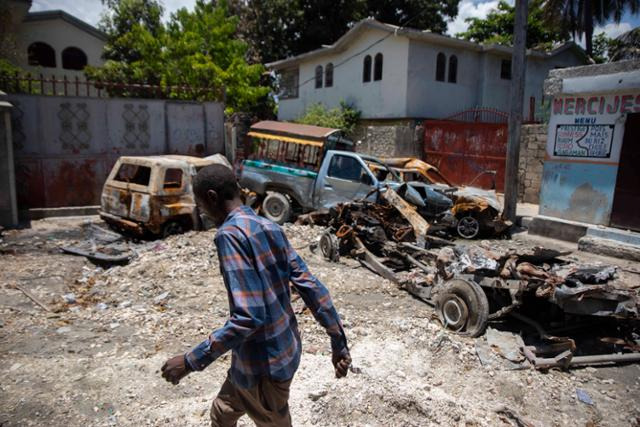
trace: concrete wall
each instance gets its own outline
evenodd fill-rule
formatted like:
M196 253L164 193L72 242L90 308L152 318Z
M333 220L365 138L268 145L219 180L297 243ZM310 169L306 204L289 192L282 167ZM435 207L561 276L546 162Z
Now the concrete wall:
M362 153L368 154L380 157L408 156L421 157L421 152L423 133L421 124L413 120L400 120L370 121L364 120L359 123L352 137L356 145L356 151Z
M0 91L0 226L16 226L18 221L15 188L14 163L11 133L10 106L6 101L6 97L4 93Z
M521 143L519 169L519 185L518 196L519 200L528 203L538 204L547 140L547 125L523 125L521 131Z
M97 204L103 182L116 159L122 155L185 154L201 156L224 152L223 107L220 103L195 103L158 100L43 96L31 95L10 95L9 99L13 105L12 120L18 194L20 208L75 206Z
M84 73L80 71L62 69L62 51L68 47L75 47L81 49L87 56L88 65L98 66L104 63L101 57L105 42L91 34L61 19L51 19L38 21L29 21L21 23L16 34L18 56L17 60L20 67L36 76L41 73L48 77L55 75L58 79L65 75L72 81L77 77L84 80ZM28 61L27 50L29 45L34 42L43 42L48 44L55 50L56 58L56 68L29 66Z
M336 54L330 54L303 63L299 68L299 93L297 98L279 100L278 119L283 121L295 119L303 115L308 106L320 102L329 108L337 107L341 100L354 104L362 113L362 119L389 118L402 118L407 117L406 105L407 89L407 66L409 46L409 40L404 37L390 37L363 52L360 51L389 34L380 30L371 29L355 40L346 51ZM383 76L381 81L373 81L373 70L372 81L364 83L362 79L363 61L366 55L371 55L372 61L377 53L383 53ZM315 69L318 64L324 69L328 63L334 63L333 87L315 88ZM353 58L346 60L357 52L362 52Z
M553 89L548 93L554 95L548 131L548 137L540 198L540 214L595 224L609 225L626 118L628 113L640 111L640 60L634 64L620 64L615 67L579 67L573 70L562 70L557 74L553 73L546 87ZM617 73L618 68L625 71Z

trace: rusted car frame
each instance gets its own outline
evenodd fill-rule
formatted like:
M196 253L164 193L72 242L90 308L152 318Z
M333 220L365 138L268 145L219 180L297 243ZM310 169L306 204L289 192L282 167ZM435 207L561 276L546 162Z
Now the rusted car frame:
M123 156L115 164L104 185L101 200L101 208L99 213L102 219L114 228L126 231L138 235L152 234L164 236L202 227L202 222L195 201L192 189L192 179L200 168L213 164L221 164L231 168L231 166L224 156L218 154L205 158L178 155L148 156L143 157Z

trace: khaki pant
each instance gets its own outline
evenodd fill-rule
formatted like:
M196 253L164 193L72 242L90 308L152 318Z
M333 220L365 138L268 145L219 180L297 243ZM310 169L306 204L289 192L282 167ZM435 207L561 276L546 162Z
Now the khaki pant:
M211 414L212 427L235 427L238 419L246 413L254 422L257 427L291 427L291 420L288 403L289 391L292 380L281 382L274 381L264 378L254 387L246 389L235 386L227 377L211 407Z

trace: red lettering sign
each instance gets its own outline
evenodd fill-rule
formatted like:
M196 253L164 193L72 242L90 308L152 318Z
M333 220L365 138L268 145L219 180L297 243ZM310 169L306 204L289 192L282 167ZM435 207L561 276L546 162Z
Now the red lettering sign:
M566 115L570 115L574 114L574 105L575 99L573 98L566 98L565 100L564 113Z
M563 99L561 98L555 98L553 102L553 113L556 114L562 114L563 106Z
M577 115L579 114L584 115L585 113L585 104L586 102L584 98L576 98L575 114Z
M620 100L619 96L615 96L614 99L614 104L608 104L607 107L607 113L609 114L613 114L617 112L620 105Z
M632 111L633 101L633 96L631 95L623 95L621 99L621 107L620 109L621 113L628 113Z
M587 108L588 114L592 114L593 115L597 114L597 110L593 107L594 102L598 102L598 98L596 97L590 97L588 101L588 105Z
M635 100L636 105L634 109L635 112L640 112L640 95L638 95Z

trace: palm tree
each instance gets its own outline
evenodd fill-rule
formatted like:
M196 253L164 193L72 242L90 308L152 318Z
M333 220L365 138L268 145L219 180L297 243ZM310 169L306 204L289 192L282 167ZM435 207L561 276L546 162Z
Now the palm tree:
M546 20L552 25L560 25L572 33L574 37L579 36L585 36L586 51L589 56L592 56L593 46L592 40L595 24L604 25L611 19L616 23L620 22L625 11L628 10L633 14L637 14L640 10L640 0L546 0L543 6Z

